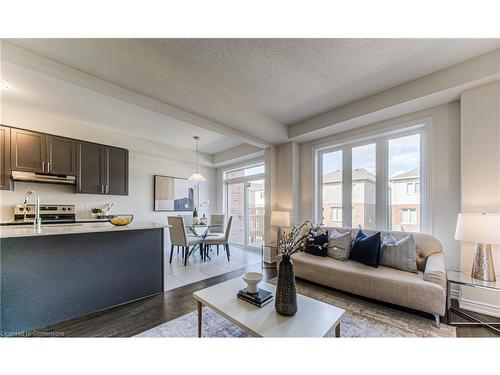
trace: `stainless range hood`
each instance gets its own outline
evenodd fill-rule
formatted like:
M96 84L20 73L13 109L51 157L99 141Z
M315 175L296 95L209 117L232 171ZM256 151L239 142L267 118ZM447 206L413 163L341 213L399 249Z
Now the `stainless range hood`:
M46 183L59 184L74 185L76 182L76 177L67 175L52 175L30 172L12 171L11 176L12 180L15 181L33 182Z

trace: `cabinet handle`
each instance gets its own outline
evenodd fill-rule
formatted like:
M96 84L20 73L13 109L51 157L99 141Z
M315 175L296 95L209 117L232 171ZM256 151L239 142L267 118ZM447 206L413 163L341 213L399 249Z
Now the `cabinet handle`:
M106 185L106 194L109 194L109 185Z
M45 162L42 162L42 171L45 171Z
M50 172L50 162L47 162L47 172Z

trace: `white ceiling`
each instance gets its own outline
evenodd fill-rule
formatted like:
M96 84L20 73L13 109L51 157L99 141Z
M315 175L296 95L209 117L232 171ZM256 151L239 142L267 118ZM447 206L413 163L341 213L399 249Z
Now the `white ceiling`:
M207 81L229 91L254 107L286 124L291 124L423 76L495 49L500 48L500 39L149 39L142 42L177 61Z
M1 79L7 81L11 88L2 92L2 106L13 106L20 107L85 124L97 126L192 150L196 147L192 138L195 134L201 137L200 151L209 154L214 154L243 143L240 141L163 115L98 93L84 88L7 62L2 62ZM23 124L10 124L21 126Z
M500 48L500 39L8 39L2 46L2 78L11 84L12 89L3 92L3 104L19 106L189 149L194 149L192 135L201 135L200 151L210 154L216 154L246 142L261 148L289 141L290 125L368 96L383 91L496 49ZM309 137L318 137L318 133L309 130Z

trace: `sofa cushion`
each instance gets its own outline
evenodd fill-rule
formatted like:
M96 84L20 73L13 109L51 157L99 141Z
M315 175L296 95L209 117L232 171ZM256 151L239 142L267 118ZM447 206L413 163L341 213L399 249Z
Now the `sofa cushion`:
M417 268L420 272L425 270L427 257L432 254L442 252L442 246L439 240L432 236L427 234L412 232L415 241L417 257ZM409 232L393 231L380 231L382 239L386 233L391 233L396 240L398 240L408 236ZM329 227L324 228L329 231L336 229L341 232L350 231L352 232L352 237L355 238L359 229L355 228ZM363 229L363 232L368 235L375 233L375 230Z
M294 264L294 271L296 276L316 283L362 296L434 314L444 315L445 309L445 288L438 284L424 280L424 272L411 273L384 266L373 268L360 263L349 260L345 262L328 257L324 258L315 257L305 253L298 253L291 256Z
M380 249L381 243L380 232L376 232L376 233L369 236L365 235L362 230L359 230L354 241L351 252L349 258L351 259L372 267L378 267L380 262Z
M415 241L411 234L404 238L397 241L390 233L387 233L382 241L380 263L382 265L410 272L417 272Z
M335 229L331 231L328 241L328 248L327 252L328 256L338 260L348 261L352 243L351 233L352 232L348 231L341 233Z
M322 233L316 234L311 231L309 234L309 238L306 244L305 248L305 252L312 255L325 257L327 256L328 240L328 233Z

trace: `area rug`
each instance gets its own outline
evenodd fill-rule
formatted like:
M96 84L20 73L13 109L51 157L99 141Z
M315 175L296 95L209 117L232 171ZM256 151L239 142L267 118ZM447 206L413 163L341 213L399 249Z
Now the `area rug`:
M339 307L347 311L341 321L341 337L456 337L455 327L442 324L440 328L435 327L433 320L394 308L367 301L299 280L296 285L299 293ZM197 337L197 312L194 311L185 315L141 333L134 337ZM225 319L207 307L203 311L203 324L202 331L204 337L248 337L249 335L231 322ZM325 337L334 337L335 333L333 328Z

